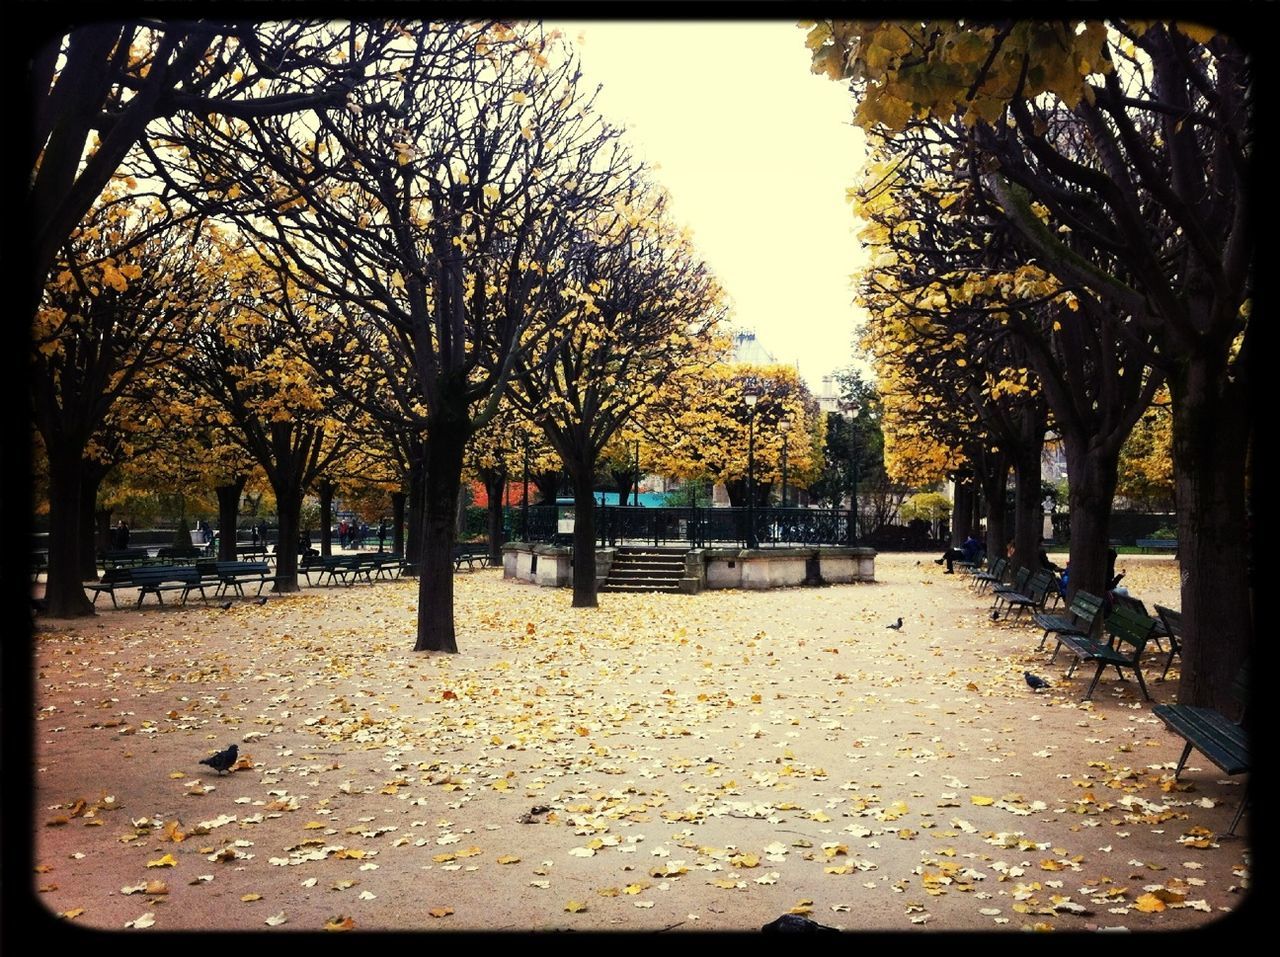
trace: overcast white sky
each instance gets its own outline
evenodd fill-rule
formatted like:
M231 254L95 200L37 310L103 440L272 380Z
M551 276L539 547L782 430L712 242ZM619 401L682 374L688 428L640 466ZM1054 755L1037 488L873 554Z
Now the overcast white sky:
M862 256L845 190L854 184L864 151L861 133L849 125L854 103L845 86L810 73L803 31L792 21L698 22L674 21L546 21L577 40L584 74L604 85L597 105L611 119L627 127L637 152L657 168L656 178L671 192L674 216L692 230L695 244L733 300L735 324L755 331L759 343L781 362L794 363L812 389L819 389L821 377L851 364L855 315L849 278Z

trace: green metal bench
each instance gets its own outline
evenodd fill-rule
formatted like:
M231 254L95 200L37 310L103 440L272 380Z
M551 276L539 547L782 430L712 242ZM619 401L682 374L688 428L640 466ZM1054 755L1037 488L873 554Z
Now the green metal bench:
M1164 669L1161 675L1161 681L1165 678L1175 656L1180 656L1182 640L1182 622L1181 613L1157 604L1154 607L1164 627L1164 632L1170 643L1170 648Z
M194 566L153 565L155 566L138 566L131 570L132 583L140 587L136 606L141 607L146 594L154 594L160 604L163 604L163 591L182 591L181 601L184 605L191 591L199 591L201 598L207 602L205 591L205 583L198 569Z
M1103 602L1101 598L1082 590L1077 592L1067 610L1067 615L1039 613L1033 617L1034 624L1043 628L1044 632L1037 650L1042 650L1050 634L1055 633L1061 635L1088 636L1093 634L1101 614Z
M243 585L257 583L258 587L256 594L260 596L266 584L276 582L280 576L273 575L268 564L264 561L226 561L216 563L218 582L216 594L223 594L232 589L238 596L244 597Z
M1170 731L1184 739L1185 744L1174 775L1176 781L1182 772L1192 749L1199 751L1227 775L1234 775L1248 772L1250 768L1247 734L1243 725L1248 706L1248 683L1249 663L1247 659L1237 674L1232 687L1233 694L1242 705L1240 721L1232 721L1215 709L1175 704L1158 705L1152 709L1155 716L1160 718ZM1229 833L1234 834L1248 800L1248 791L1241 801L1231 824Z
M1009 563L1007 558L996 558L991 561L986 571L978 571L971 576L968 584L978 593L982 593L987 587L1003 582Z
M96 602L100 594L104 592L110 595L114 607L119 608L115 593L118 588L129 587L133 586L132 568L120 566L106 568L101 578L96 581L84 583L84 588L94 593L92 602L96 607Z
M1145 699L1151 701L1140 667L1141 657L1156 625L1155 620L1126 606L1117 606L1107 615L1102 627L1109 640L1095 640L1087 636L1064 634L1059 636L1059 646L1055 649L1054 658L1061 647L1066 646L1077 658L1066 675L1070 679L1079 663L1086 661L1097 662L1097 670L1083 700L1090 700L1103 671L1109 666L1115 667L1122 680L1125 670L1133 670Z
M1039 610L1043 607L1050 591L1054 587L1056 580L1054 573L1046 569L1041 569L1032 574L1027 583L1025 591L1016 592L1002 591L997 593L995 607L993 611L993 618L999 615L1002 608L1005 615L1016 608L1016 617L1020 618L1027 609Z

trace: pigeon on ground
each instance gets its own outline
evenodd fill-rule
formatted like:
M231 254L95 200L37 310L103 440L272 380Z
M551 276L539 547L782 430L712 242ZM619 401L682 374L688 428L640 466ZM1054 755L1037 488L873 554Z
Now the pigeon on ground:
M899 617L895 623L885 626L889 629L894 630L900 630L903 626L903 618Z
M993 622L999 620L1000 616L999 612L993 609L990 614L990 618Z
M256 604L260 606L265 605L268 600L267 596L261 596L256 600Z
M221 609L225 611L230 610L233 604L231 601L227 601L221 604Z
M1024 672L1025 681L1030 688L1036 691L1050 687L1050 684L1045 680L1035 675L1028 671Z
M229 770L238 760L238 745L233 742L228 748L200 761L201 764L210 766L220 774Z
M783 915L771 922L762 926L761 931L765 933L790 933L795 932L818 933L839 933L838 929L818 923L801 915L788 913Z

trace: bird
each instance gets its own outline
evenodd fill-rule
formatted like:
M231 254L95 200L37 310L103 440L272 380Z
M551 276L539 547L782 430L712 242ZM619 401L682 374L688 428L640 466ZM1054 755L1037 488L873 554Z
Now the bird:
M200 760L200 764L209 766L221 774L231 768L238 759L238 745L233 743L225 750Z
M996 610L992 610L990 614L990 619L993 621L998 621L1000 617L1000 613Z
M761 931L765 933L792 933L796 932L819 933L839 933L839 929L824 925L798 914L787 913L762 926Z
M230 610L233 604L231 601L227 601L221 604L221 609L225 611Z
M268 600L267 596L261 596L256 600L256 604L260 606L265 605Z
M1050 684L1045 680L1035 675L1028 671L1024 671L1024 676L1026 683L1032 690L1037 691L1050 687Z
M903 617L898 617L895 623L885 626L889 629L894 630L900 630L903 626Z

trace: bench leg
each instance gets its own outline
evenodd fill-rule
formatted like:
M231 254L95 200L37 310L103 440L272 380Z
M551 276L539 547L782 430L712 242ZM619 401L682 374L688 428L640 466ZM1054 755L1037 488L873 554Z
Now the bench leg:
M1147 690L1140 666L1141 665L1135 664L1134 669L1139 685L1143 693L1145 700L1150 701L1152 700Z
M1177 652L1177 648L1171 648L1163 670L1161 676L1161 680L1164 680L1171 666L1174 656Z
M1087 692L1083 700L1091 700L1092 694L1095 689L1106 666L1106 662L1100 662Z
M1189 740L1185 746L1182 753L1175 772L1175 781L1177 781L1192 750L1192 745Z
M1244 810L1249 800L1249 791L1247 789L1242 797L1236 812L1232 820L1228 833L1234 836L1235 832Z

